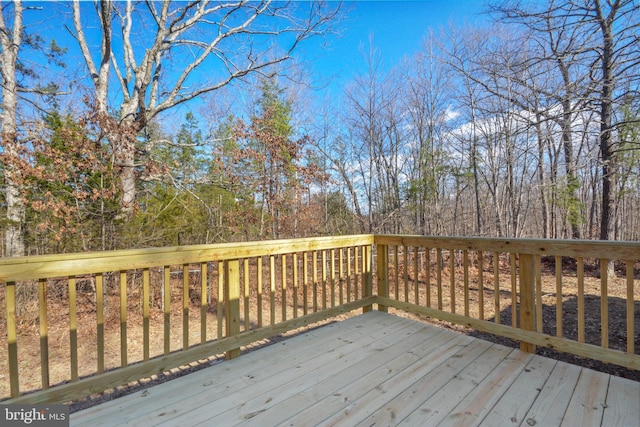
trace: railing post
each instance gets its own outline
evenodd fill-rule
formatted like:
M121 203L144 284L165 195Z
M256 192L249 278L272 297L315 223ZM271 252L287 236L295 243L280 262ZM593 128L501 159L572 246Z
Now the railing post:
M224 277L225 275L224 291L226 338L240 334L240 278L239 269L240 264L239 260L230 260L224 262ZM232 359L240 355L240 349L236 348L226 352L226 359Z
M363 280L362 298L368 297L372 295L372 280L373 282L372 273L372 245L366 245L362 247L363 271L362 270ZM368 305L363 307L363 314L372 310L372 305Z
M524 330L531 331L535 331L535 296L534 257L530 254L519 254L519 272L520 294L520 328ZM531 353L535 353L535 345L533 344L521 341L520 346L521 351ZM515 301L513 301L513 308L515 311Z
M7 316L7 330L8 348L9 370L9 374L11 397L15 398L19 396L19 372L17 340L16 301L16 282L8 282L6 285L5 292Z
M388 245L377 244L377 295L380 297L389 297L388 259ZM388 312L388 307L382 304L378 304L378 311Z

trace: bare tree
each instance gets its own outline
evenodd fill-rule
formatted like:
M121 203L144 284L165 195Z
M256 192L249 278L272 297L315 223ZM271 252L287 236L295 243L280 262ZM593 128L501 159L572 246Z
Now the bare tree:
M547 46L534 61L553 61L563 83L558 90L548 89L543 92L548 96L558 92L557 102L562 106L562 113L557 120L561 128L566 164L568 185L573 199L577 199L575 191L578 187L575 166L572 162L574 146L572 135L573 124L577 114L587 108L597 109L600 123L599 135L602 189L601 196L600 239L616 239L615 231L617 203L616 187L618 165L615 133L622 121L616 119L615 112L631 86L631 82L638 80L637 68L640 63L640 52L638 48L638 29L640 25L636 8L632 0L562 0L541 4L506 3L492 9L504 19L528 26ZM573 220L573 236L580 237L577 226Z
M422 234L441 234L441 221L435 220L442 217L443 184L446 172L446 152L444 148L445 136L449 129L449 108L451 89L451 79L434 36L431 32L423 42L421 50L405 65L405 75L402 79L405 83L404 107L407 115L410 143L412 147L408 174L410 179L406 196L411 202L411 207L414 211L414 230ZM475 234L480 234L481 222L479 215ZM435 228L431 228L433 224L437 224Z
M269 73L271 66L289 60L294 50L305 40L317 35L325 34L332 19L337 16L340 6L328 6L321 2L304 3L305 13L295 13L294 4L273 2L269 0L254 2L239 1L217 2L208 1L120 2L102 0L97 3L94 13L101 32L101 46L99 55L92 51L85 36L83 15L91 12L79 0L73 2L75 36L81 49L95 88L95 108L100 122L112 146L115 160L121 171L122 203L123 215L133 212L136 194L136 135L151 119L168 110L226 86L232 82L254 73ZM118 105L109 105L111 88L110 69L119 85ZM116 118L110 117L110 111L118 111Z
M368 232L399 232L402 227L402 184L405 180L405 164L408 157L406 150L406 135L404 113L405 109L401 102L402 92L399 73L393 72L384 73L379 52L375 47L371 35L368 50L363 49L363 58L367 67L367 71L356 77L345 91L347 111L345 119L349 130L347 140L356 161L353 166L357 172L366 204L368 219Z
M367 74L356 77L355 81L346 89L347 116L346 121L349 127L349 134L348 141L352 152L357 162L354 166L358 173L366 201L367 227L367 232L372 232L377 228L374 220L377 201L374 183L376 171L376 147L382 138L382 124L379 119L381 114L380 84L380 53L373 45L373 40L371 35L368 50L363 55L367 65Z
M22 227L25 219L25 208L20 189L21 171L19 166L20 152L17 125L18 90L16 78L16 66L22 41L23 27L22 22L23 8L20 0L16 0L11 4L0 4L2 8L0 12L0 56L2 63L0 69L2 88L2 110L0 114L0 120L2 128L2 147L4 151L4 173L7 209L7 224L5 238L5 251L7 256L17 256L24 255L25 249ZM9 16L5 19L5 13Z
M640 62L640 55L638 30L640 26L635 3L630 0L608 0L606 4L599 0L585 2L580 8L587 22L591 21L598 26L599 41L595 47L600 69L595 81L599 95L598 99L600 120L600 153L602 168L602 214L600 228L600 240L615 240L615 225L618 197L615 193L617 185L618 158L614 133L619 126L614 115L614 109L621 99L625 99L624 89L627 85L625 79L637 80L639 76L629 76L629 71L636 69Z
M475 233L481 235L485 233L485 222L481 205L480 171L479 135L480 131L479 104L482 98L486 97L486 91L480 83L480 77L473 74L477 72L476 63L480 61L478 55L483 56L476 47L484 45L487 39L487 34L482 31L471 32L470 29L462 32L450 26L448 37L448 43L443 44L443 49L445 53L445 60L453 72L453 76L459 84L455 94L468 125L469 131L459 129L455 134L458 140L465 144L469 142L467 155L469 160L469 165L473 178L473 199L475 206ZM495 223L498 230L497 234L502 235L499 217L496 210ZM492 205L498 210L500 206L495 199ZM494 200L497 195L493 193Z

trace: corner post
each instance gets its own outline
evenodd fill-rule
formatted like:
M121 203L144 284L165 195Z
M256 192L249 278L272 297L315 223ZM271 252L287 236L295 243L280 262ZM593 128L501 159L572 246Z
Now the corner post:
M388 298L389 294L388 264L389 250L388 245L377 244L377 296ZM388 312L388 307L382 304L378 304L378 311Z
M527 331L535 331L535 296L534 257L530 254L519 254L519 271L520 293L520 328ZM522 341L520 343L520 350L529 353L535 353L536 345ZM514 307L515 309L515 300Z
M240 263L237 259L224 262L224 268L225 284L224 288L225 314L225 337L231 337L240 334L240 276L239 271L240 267ZM236 348L226 352L226 359L232 359L240 356L240 349Z
M363 283L362 298L372 296L373 279L372 276L372 245L362 245L363 271L362 270L363 277ZM372 305L368 305L363 307L363 314L372 310Z

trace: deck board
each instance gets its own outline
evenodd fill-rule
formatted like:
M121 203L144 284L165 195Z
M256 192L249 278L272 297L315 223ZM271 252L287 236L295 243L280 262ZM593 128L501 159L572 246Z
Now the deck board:
M360 369L344 369L327 376L317 383L304 389L266 410L251 420L248 425L262 426L267 425L279 425L286 420L296 425L309 425L313 419L317 423L333 411L339 410L351 399L368 391L372 383L377 383L376 378L379 374L378 369L370 370L363 375ZM389 375L414 361L419 361L420 357L405 346L398 346L398 348L388 352L379 352L366 359L366 365L377 365ZM442 345L451 340L448 334L442 334L437 331L432 331L435 333L426 340L435 346ZM293 408L304 408L303 416L297 420Z
M615 377L509 348L406 319L374 311L316 329L165 383L71 415L71 425L97 426L102 425L183 425L327 426L358 425L524 425L588 425L617 426L640 425L640 383Z
M638 415L638 406L640 406L640 389L637 382L611 375L609 383L609 391L607 395L602 424L603 426L614 425L623 426L640 426L640 415Z
M526 416L536 399L540 394L547 380L558 361L540 356L535 356L506 391L502 399L487 411L486 416L482 417L480 425L486 427L491 427L502 424L504 420L508 420L514 425L519 425L526 420Z

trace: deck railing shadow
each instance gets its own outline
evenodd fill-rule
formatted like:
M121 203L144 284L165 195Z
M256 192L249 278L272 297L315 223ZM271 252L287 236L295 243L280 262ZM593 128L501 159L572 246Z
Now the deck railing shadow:
M532 352L542 347L636 370L640 369L640 317L639 244L627 242L561 241L522 239L507 240L499 239L425 237L417 236L376 236L377 296L383 310L389 307L443 321L518 342L522 350ZM612 260L618 265L615 278L605 274L596 277L595 272L605 271ZM562 267L573 264L575 269Z
M579 302L575 295L564 299L562 306L564 314L562 331L559 335L556 321L558 312L556 304L542 304L543 326L543 333L550 336L559 336L567 340L579 342L579 324L577 316ZM608 311L613 314L609 322L609 349L623 352L627 351L627 338L626 317L627 303L625 299L616 297L608 297ZM608 364L604 365L590 358L575 356L574 354L557 351L551 348L537 347L536 353L544 356L598 370L602 370L629 378L639 378L638 371L619 366L615 367ZM601 344L601 330L600 326L601 312L601 298L596 295L584 295L584 301L585 321L584 343L596 346ZM467 335L514 347L519 344L516 340L504 338L500 336L475 330L468 330ZM493 317L486 319L490 322L502 324L509 324L513 316L512 306L508 306L501 310L498 321ZM634 331L640 331L640 301L634 301ZM640 335L636 334L635 348L640 347Z

